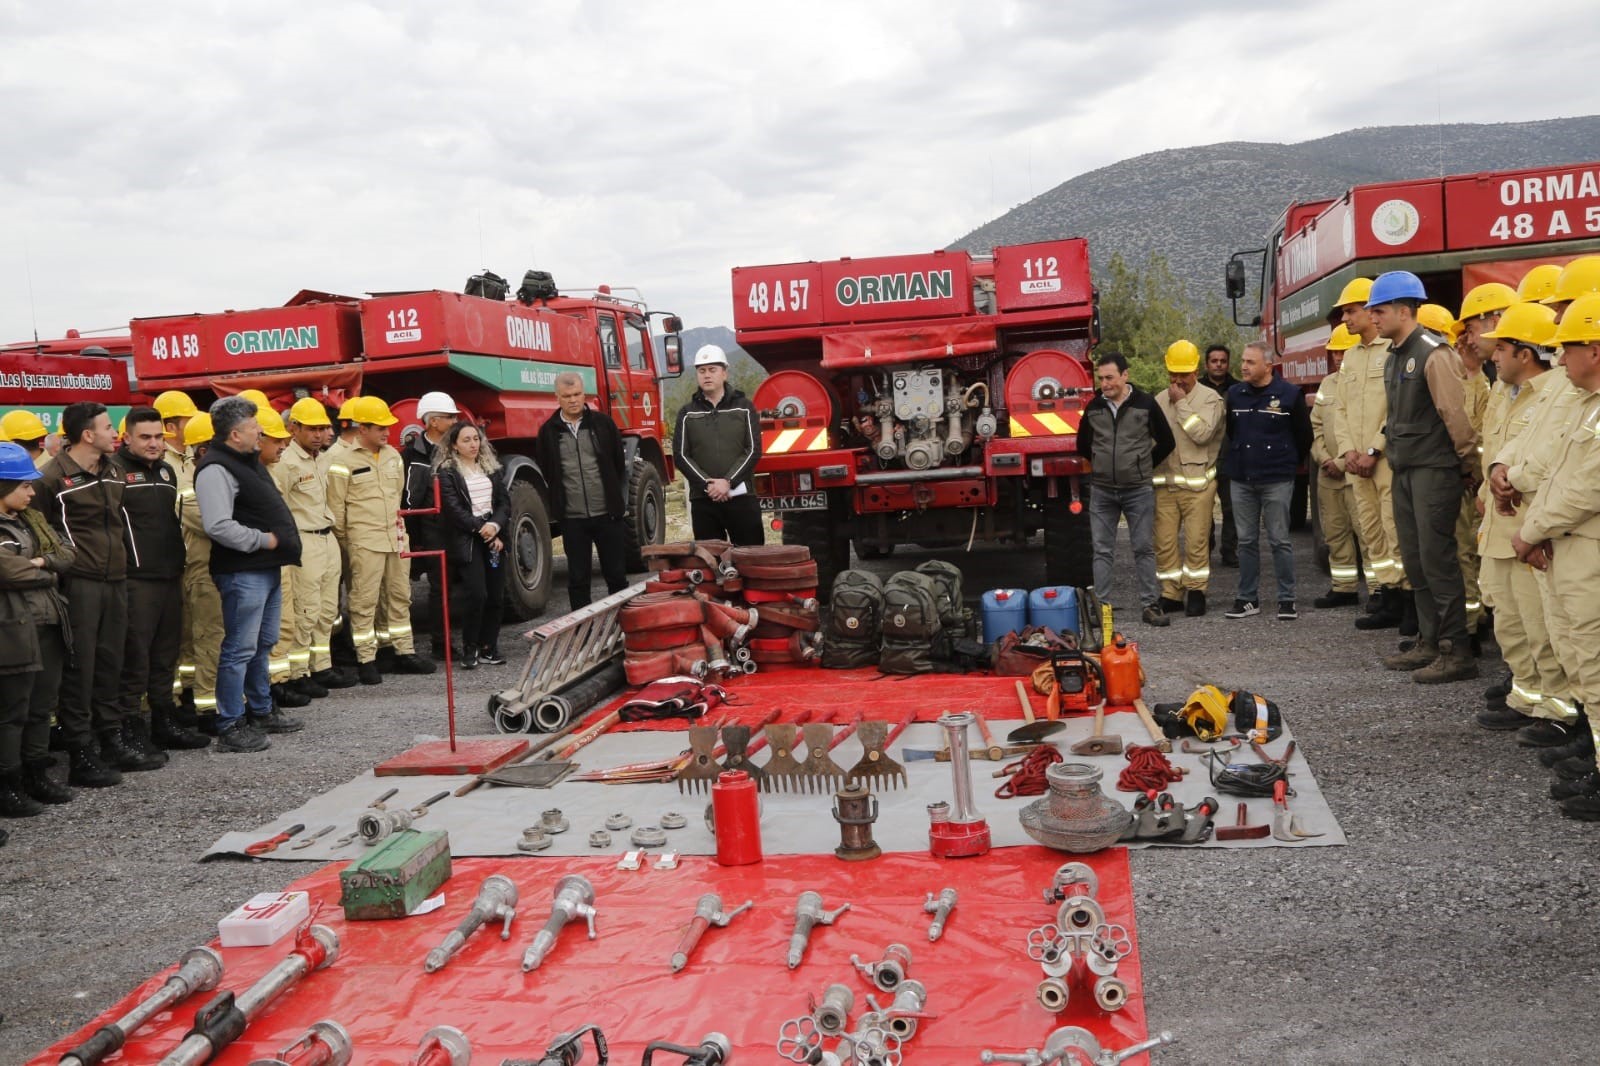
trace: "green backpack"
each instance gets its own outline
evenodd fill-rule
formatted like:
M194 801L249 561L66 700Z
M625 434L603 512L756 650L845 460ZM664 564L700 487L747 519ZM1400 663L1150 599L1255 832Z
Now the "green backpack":
M974 636L974 619L972 611L964 606L962 586L963 578L961 570L954 564L940 560L930 560L916 566L916 572L925 574L934 579L938 587L938 598L937 602L941 623L946 639L950 641L961 638Z
M934 672L935 646L941 643L943 631L939 607L941 584L929 574L917 571L899 571L885 583L881 647L879 666L884 673L908 675Z
M824 668L843 669L875 665L879 658L884 599L883 583L876 574L861 570L844 570L835 577L827 610L822 664Z

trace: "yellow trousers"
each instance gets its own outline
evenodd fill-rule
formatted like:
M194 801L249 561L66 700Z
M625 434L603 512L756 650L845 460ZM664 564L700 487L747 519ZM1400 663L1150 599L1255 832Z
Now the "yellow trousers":
M1153 538L1158 580L1161 584L1161 597L1172 600L1182 600L1185 591L1207 592L1209 580L1210 539L1216 492L1215 481L1198 491L1168 486L1155 487L1156 508L1153 526Z
M1459 564L1462 572L1465 592L1466 623L1469 632L1474 631L1481 622L1484 614L1483 596L1480 587L1480 557L1477 544L1477 532L1481 519L1477 512L1475 495L1464 494L1456 525L1456 534Z
M1540 583L1531 567L1513 558L1483 557L1480 575L1481 589L1495 608L1493 629L1504 660L1512 674L1512 687L1506 699L1507 705L1530 716L1563 721L1572 719L1570 684L1550 640Z
M193 662L192 684L196 714L211 714L216 712L216 684L218 661L224 628L221 600L210 573L208 562L187 565L184 576L185 616L191 639Z
M1359 573L1354 502L1353 477L1338 480L1322 476L1319 471L1317 476L1318 520L1322 536L1328 548L1330 569L1330 587L1333 592L1357 592Z
M1600 599L1594 592L1600 585L1600 541L1579 535L1558 540L1544 587L1550 595L1546 603L1548 621L1553 614L1559 618L1561 628L1552 628L1550 635L1572 682L1572 695L1588 708L1600 708ZM1600 713L1589 717L1591 731L1595 732Z
M1348 475L1354 495L1355 513L1362 545L1368 552L1365 561L1369 588L1407 587L1401 563L1392 499L1392 472L1386 461L1380 459L1371 479Z
M414 650L410 621L410 586L409 561L395 552L381 552L352 545L349 549L350 573L349 608L352 637L359 663L374 662L380 641L391 645L397 654L412 654ZM380 614L384 630L379 631Z

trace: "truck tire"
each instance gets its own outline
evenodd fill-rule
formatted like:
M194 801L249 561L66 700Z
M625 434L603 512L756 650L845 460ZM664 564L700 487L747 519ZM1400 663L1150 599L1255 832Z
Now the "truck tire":
M528 620L541 614L546 607L553 579L552 540L547 509L542 497L534 485L520 480L512 485L509 493L511 512L509 536L505 538L509 549L505 556L506 612L514 620Z
M647 569L640 552L644 546L663 543L666 526L664 486L660 474L652 463L643 459L636 459L632 466L626 491L626 567L630 573Z
M1089 486L1085 483L1079 492L1083 508L1079 514L1072 514L1067 498L1045 499L1043 520L1044 536L1044 571L1046 584L1052 586L1092 587L1094 583L1092 536L1089 515Z
M894 545L879 546L868 543L858 537L853 544L856 556L863 560L874 560L888 557L893 553Z
M825 602L829 599L834 578L840 572L850 568L850 539L842 517L843 495L829 493L829 508L824 511L784 511L782 518L782 540L784 544L803 545L809 548L817 567L816 586L818 599Z

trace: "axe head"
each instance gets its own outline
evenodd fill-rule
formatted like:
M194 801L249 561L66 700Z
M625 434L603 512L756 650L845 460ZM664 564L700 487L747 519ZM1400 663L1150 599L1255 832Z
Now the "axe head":
M1086 738L1072 745L1070 750L1073 754L1095 756L1120 754L1123 750L1123 739L1117 735L1101 735Z

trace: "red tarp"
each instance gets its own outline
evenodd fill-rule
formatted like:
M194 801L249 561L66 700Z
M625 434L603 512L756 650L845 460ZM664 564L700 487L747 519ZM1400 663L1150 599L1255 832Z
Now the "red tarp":
M922 326L844 332L824 335L822 365L826 369L857 367L995 352L997 346L995 326L989 321L956 321Z
M353 1037L355 1063L408 1063L423 1033L435 1025L453 1025L469 1035L474 1062L494 1066L506 1057L537 1058L554 1035L593 1021L605 1031L615 1064L636 1064L651 1039L693 1044L709 1031L724 1032L734 1044L733 1063L780 1063L774 1047L781 1022L809 1012L808 1001L836 981L854 989L857 1018L869 994L886 1003L848 963L852 952L875 962L892 941L911 946L908 976L926 985L931 1014L907 1049L908 1061L946 1065L976 1062L982 1048L1010 1051L1039 1046L1058 1025L1082 1025L1115 1049L1146 1038L1138 944L1118 969L1132 996L1122 1012L1105 1016L1074 972L1069 1007L1053 1016L1034 1001L1041 968L1023 953L1027 932L1055 918L1040 896L1066 855L1034 846L1002 849L973 860L940 861L926 855L898 854L855 865L830 856L778 856L749 867L725 868L706 858L685 858L677 870L618 871L615 856L579 860L469 859L457 861L442 910L406 920L346 923L338 906L338 863L290 885L311 893L317 920L339 933L341 954L332 967L309 976L268 1009L214 1062L237 1066L275 1053L320 1019L340 1021ZM517 882L522 898L509 942L499 941L497 927L481 928L441 973L424 975L421 959L465 916L485 876L501 872ZM599 939L587 942L581 921L567 927L539 970L523 975L520 956L549 915L555 883L569 873L581 873L595 884ZM718 891L728 909L752 897L757 905L726 928L709 930L684 972L674 975L667 965L699 895ZM193 997L149 1024L110 1062L154 1062L178 1044L211 992ZM807 888L822 893L827 908L852 903L834 926L816 928L804 964L794 973L784 967L796 896ZM1099 875L1099 898L1109 921L1134 927L1128 852L1118 847L1084 858ZM226 949L222 988L241 991L288 953L289 938L271 947ZM152 978L101 1018L31 1060L45 1066L158 988L165 973ZM929 944L923 894L953 886L961 897L940 942Z
M714 720L726 719L728 723L759 724L774 709L780 710L778 721L795 721L803 711L811 711L810 721L845 725L859 717L898 723L913 711L917 722L934 722L947 711L975 710L990 721L1023 718L1013 682L1020 680L1029 687L1027 678L998 677L988 674L921 675L906 677L884 675L872 667L849 670L827 670L798 667L774 667L724 683L731 702L719 706L710 717ZM612 731L655 729L683 730L684 719L614 725ZM1028 689L1035 716L1044 717L1046 698ZM611 711L635 696L639 690L631 688L604 708Z

